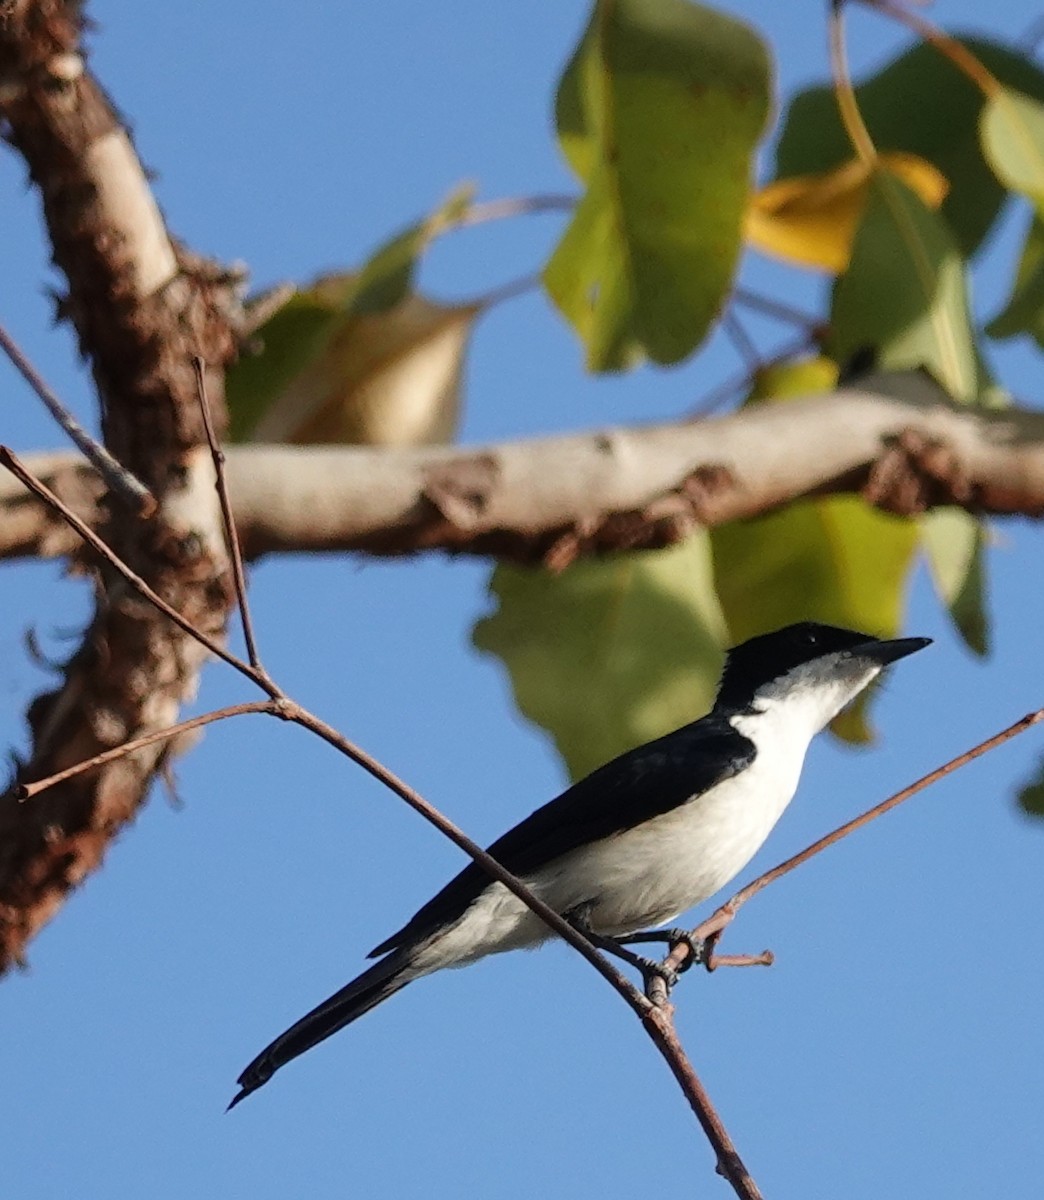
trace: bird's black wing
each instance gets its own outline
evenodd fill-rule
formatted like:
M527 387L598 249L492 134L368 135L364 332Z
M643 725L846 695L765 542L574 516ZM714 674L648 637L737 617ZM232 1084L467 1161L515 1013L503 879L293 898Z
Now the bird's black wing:
M628 752L601 767L528 816L489 847L488 852L516 876L525 876L579 847L618 834L677 807L720 782L737 774L754 759L754 745L723 718L709 716ZM417 912L403 928L374 949L372 958L415 941L442 925L456 920L492 881L486 872L473 861Z

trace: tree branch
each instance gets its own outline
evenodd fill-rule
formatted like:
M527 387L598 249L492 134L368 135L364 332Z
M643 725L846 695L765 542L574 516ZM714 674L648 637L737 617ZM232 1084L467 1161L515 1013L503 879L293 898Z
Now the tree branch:
M105 447L156 498L156 514L144 522L120 504L105 512L100 487L77 470L61 479L108 543L148 586L201 631L220 639L231 600L228 563L196 394L192 357L202 355L210 365L208 381L219 421L223 419L223 369L234 351L233 327L239 310L233 280L210 265L191 258L172 243L128 135L104 93L86 69L80 48L81 6L71 0L8 0L0 20L0 114L8 141L22 155L41 201L54 261L69 283L58 314L72 323L99 392ZM195 639L173 626L109 570L97 574L97 609L80 646L65 666L60 687L34 701L28 713L32 744L28 760L19 764L16 783L47 776L108 748L172 725L182 702L194 693L206 652ZM133 818L169 749L158 743L52 788L32 805L19 805L12 792L0 798L0 970L21 958L26 943L100 859L123 824ZM24 545L47 546L54 536L16 505L16 538Z
M1044 512L1044 413L1024 409L974 410L956 405L929 379L918 373L880 378L834 393L750 407L727 417L676 424L617 429L486 446L396 449L258 446L232 447L226 453L237 524L247 556L294 551L355 551L382 556L437 550L564 566L575 557L612 550L662 546L678 541L694 530L756 515L801 498L851 492L888 511L911 515L939 505L956 505L978 513L1040 517ZM66 552L76 541L62 536L46 508L35 509L35 527L20 488L0 482L0 557ZM80 459L50 455L38 467L58 491L65 470L84 478Z

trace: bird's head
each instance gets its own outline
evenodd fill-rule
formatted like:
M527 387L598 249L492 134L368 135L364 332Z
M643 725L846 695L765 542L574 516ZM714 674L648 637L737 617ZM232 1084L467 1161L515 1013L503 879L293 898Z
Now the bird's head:
M758 713L784 705L804 713L814 733L824 727L888 665L929 645L932 639L920 637L880 639L852 630L811 622L804 622L750 639L729 651L716 702L718 710L734 713Z

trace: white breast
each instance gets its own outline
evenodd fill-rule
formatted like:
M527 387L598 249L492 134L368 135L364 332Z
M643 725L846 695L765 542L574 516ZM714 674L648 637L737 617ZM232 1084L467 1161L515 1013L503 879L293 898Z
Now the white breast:
M679 807L636 828L575 852L551 865L544 874L542 893L560 911L587 901L594 901L590 919L595 930L614 936L667 922L719 891L743 869L764 842L795 793L809 739L801 728L771 729L756 725L758 752L749 768ZM743 728L749 718L735 717L732 724L748 737L752 730Z
M758 851L794 795L810 740L879 670L873 666L857 678L814 678L807 689L791 688L785 695L769 687L755 697L756 711L729 717L731 725L755 745L755 759L744 771L674 809L622 833L581 848L559 858L525 881L560 914L589 904L591 925L598 932L614 936L666 923L727 885ZM547 927L498 882L485 889L457 923L440 932L419 950L413 961L421 972L468 963L489 953L535 945L551 937Z

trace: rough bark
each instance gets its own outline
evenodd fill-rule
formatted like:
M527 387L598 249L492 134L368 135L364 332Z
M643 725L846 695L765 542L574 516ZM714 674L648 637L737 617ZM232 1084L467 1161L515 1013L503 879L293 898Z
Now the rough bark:
M607 550L665 545L694 529L750 516L809 495L854 491L887 510L911 515L937 505L959 505L979 514L1044 514L1044 414L1027 410L983 411L958 407L924 375L912 374L789 403L753 408L718 420L614 430L472 448L449 447L388 450L365 448L232 447L228 452L229 485L245 552L252 556L273 552L352 551L391 556L436 549L562 566L575 556ZM69 553L77 543L14 481L0 480L0 557ZM95 518L88 468L74 454L39 457L35 469L53 486L65 489L79 515Z
M125 129L81 58L79 5L52 0L12 0L0 10L0 108L8 141L22 155L42 203L55 263L69 283L59 314L71 321L98 388L106 445L151 490L159 507L150 521L114 506L100 518L106 540L159 592L203 629L220 634L231 602L227 565L194 382L193 357L200 354L209 365L211 400L223 420L222 371L233 350L232 326L235 298L229 279L211 266L189 259L172 244ZM56 691L38 697L28 710L32 749L18 770L19 781L39 778L105 748L176 721L181 702L193 693L204 656L198 646L112 577L98 573L96 612ZM10 794L0 798L0 971L22 957L27 942L58 908L68 892L98 865L109 842L135 814L164 758L162 749L142 752L53 789L30 804L19 805ZM97 503L100 494L89 480L76 504Z

